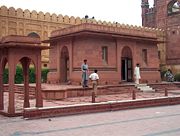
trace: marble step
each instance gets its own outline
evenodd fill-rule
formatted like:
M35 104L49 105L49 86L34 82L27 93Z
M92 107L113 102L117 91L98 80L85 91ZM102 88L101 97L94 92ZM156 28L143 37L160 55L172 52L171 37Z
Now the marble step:
M141 90L139 91L148 92L155 92L155 89L152 88L146 84L138 84L140 85L135 85L137 89Z

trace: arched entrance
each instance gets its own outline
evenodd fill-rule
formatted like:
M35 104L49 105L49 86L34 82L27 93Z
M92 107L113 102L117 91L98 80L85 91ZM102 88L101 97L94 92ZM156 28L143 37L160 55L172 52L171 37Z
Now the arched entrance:
M68 82L69 78L69 55L68 48L64 46L61 51L60 66L60 82L63 83Z
M128 47L124 47L122 51L121 66L121 77L122 81L126 81L129 82L133 81L132 75L133 71L132 64L132 53L130 48Z

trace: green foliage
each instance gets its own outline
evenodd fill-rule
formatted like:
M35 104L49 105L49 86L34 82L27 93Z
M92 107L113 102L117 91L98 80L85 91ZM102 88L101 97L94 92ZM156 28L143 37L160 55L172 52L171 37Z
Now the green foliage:
M47 75L49 71L49 69L45 68L43 70L42 68L41 74L41 78L43 83L46 83L47 79Z
M15 82L16 84L20 84L23 83L24 79L23 74L23 70L21 66L17 66L16 69ZM36 82L35 78L36 80L35 72L35 68L31 67L29 69L29 83L34 83ZM44 84L47 80L47 75L49 71L49 69L45 68L47 69L42 69L41 74L42 81ZM6 84L8 83L8 70L7 67L4 71L3 76L3 83Z
M36 82L35 78L36 80L35 69L34 67L30 67L29 70L29 82L31 83L35 83Z
M5 69L3 75L3 83L6 84L8 83L8 69Z
M180 73L178 73L173 77L175 77L175 81L180 81Z
M164 71L160 71L161 79L164 80L165 80L164 74L168 71L166 70L162 70Z
M16 84L20 84L23 83L23 71L21 66L17 66L16 68L15 81Z

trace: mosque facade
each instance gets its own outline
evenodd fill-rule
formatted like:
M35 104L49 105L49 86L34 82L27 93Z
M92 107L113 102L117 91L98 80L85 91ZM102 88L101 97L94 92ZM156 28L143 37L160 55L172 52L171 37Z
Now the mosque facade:
M161 66L165 66L170 68L175 72L180 72L180 0L154 0L154 4L153 7L150 7L149 5L149 1L147 0L142 0L142 6L141 4L142 10L142 26L147 27L151 27L156 28L163 29L165 33L165 45L158 49L161 51L159 55L163 58L161 62Z

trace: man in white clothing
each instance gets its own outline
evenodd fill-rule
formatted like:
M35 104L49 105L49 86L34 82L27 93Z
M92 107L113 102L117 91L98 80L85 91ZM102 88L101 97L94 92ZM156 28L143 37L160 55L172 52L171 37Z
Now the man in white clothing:
M139 84L139 80L141 79L140 73L140 69L139 64L136 64L136 66L134 70L135 82L137 84Z
M97 70L95 68L94 73L90 74L90 76L89 77L92 82L93 88L93 93L96 94L97 88L99 77L97 73Z

